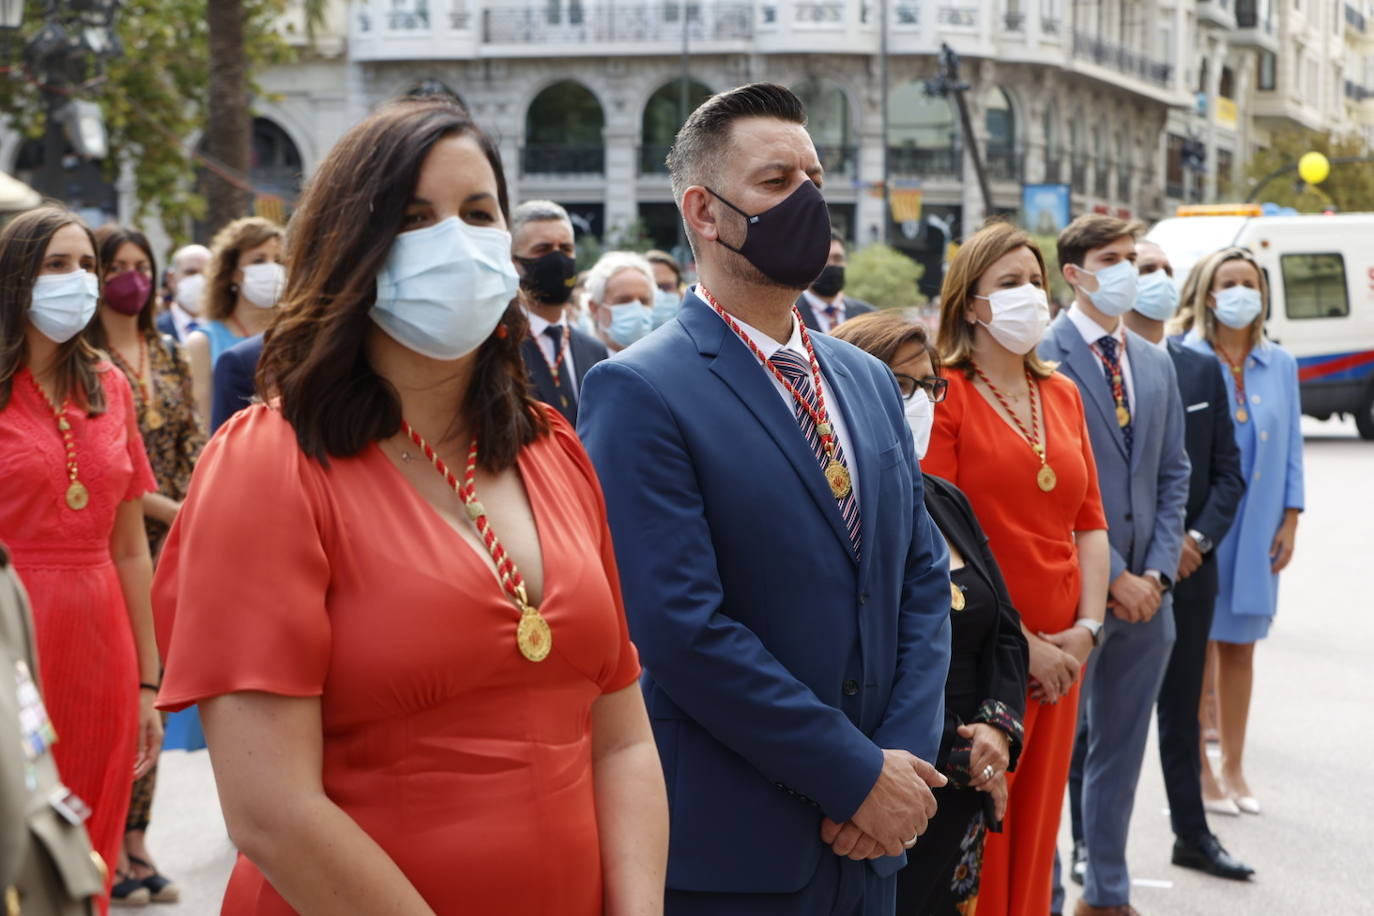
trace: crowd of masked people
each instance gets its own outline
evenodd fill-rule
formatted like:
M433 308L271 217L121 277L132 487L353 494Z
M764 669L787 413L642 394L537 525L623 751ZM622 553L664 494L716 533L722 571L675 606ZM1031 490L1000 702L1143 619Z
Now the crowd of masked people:
M0 590L0 718L20 722L22 742L0 741L0 883L10 912L81 913L178 900L146 842L166 714L183 723L182 748L207 739L227 828L240 854L222 904L226 914L866 914L1064 913L1062 877L1083 885L1075 914L1133 914L1126 845L1151 717L1156 715L1178 865L1237 880L1253 871L1220 844L1206 816L1260 813L1243 761L1255 643L1268 633L1304 499L1295 360L1264 336L1266 277L1245 249L1219 249L1181 278L1134 224L1101 214L1078 218L1058 237L1058 264L1074 298L1051 322L1046 261L1032 239L995 221L966 236L943 277L938 326L846 296L846 244L830 228L822 174L798 98L775 84L751 84L711 97L683 124L667 161L697 278L665 252L609 252L579 275L572 220L551 200L510 205L498 148L461 107L437 99L388 103L347 132L311 178L288 227L248 217L173 255L164 274L146 237L128 226L89 227L57 205L19 214L0 230ZM1206 681L1217 695L1221 771L1212 773L1198 719ZM1067 793L1075 843L1061 866L1055 844Z

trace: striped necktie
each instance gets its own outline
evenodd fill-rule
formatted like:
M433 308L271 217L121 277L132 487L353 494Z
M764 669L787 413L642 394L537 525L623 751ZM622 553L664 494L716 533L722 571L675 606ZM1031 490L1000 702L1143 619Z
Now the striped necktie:
M819 411L819 405L812 381L811 369L806 359L786 348L778 350L769 361L783 374L814 411ZM819 432L810 412L800 404L795 404L794 412L803 434L807 439L822 471L829 463ZM861 539L859 509L851 486L851 490L844 498L836 500L856 555L861 555ZM835 459L853 473L845 457L843 449L837 436L835 442Z

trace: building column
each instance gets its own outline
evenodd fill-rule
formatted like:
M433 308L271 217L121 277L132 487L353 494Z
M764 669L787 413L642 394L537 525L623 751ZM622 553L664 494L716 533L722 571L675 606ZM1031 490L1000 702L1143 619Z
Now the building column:
M603 141L605 148L605 201L604 224L606 237L611 238L624 233L638 217L637 184L638 170L637 155L639 131L626 126L608 124L603 131Z
M1209 62L1207 86L1204 86L1207 98L1204 131L1206 151L1203 197L1206 202L1212 202L1216 200L1218 183L1217 178L1217 122L1219 89L1226 60L1226 48L1224 42L1219 42L1204 52Z

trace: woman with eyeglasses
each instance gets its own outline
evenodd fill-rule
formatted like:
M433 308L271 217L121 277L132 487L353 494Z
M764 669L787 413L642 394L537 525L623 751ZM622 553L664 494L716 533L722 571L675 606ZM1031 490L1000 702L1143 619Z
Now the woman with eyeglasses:
M999 830L1007 800L1005 771L1015 767L1022 743L1027 671L1027 645L1017 613L985 535L966 497L951 482L924 475L925 505L946 540L950 555L951 660L945 691L945 726L936 765L950 782L935 792L939 807L908 866L899 873L897 914L957 914L978 896L984 835L987 829ZM934 419L934 405L944 400L949 382L940 376L939 357L918 320L898 310L860 314L835 329L832 336L858 346L891 366L901 389L918 459L925 456Z
M1209 812L1259 814L1261 809L1243 773L1242 761L1253 680L1255 642L1266 637L1276 611L1279 575L1292 559L1299 515L1305 504L1298 366L1293 356L1263 336L1268 300L1267 280L1249 251L1231 247L1213 254L1194 267L1181 293L1182 306L1173 330L1185 332L1184 346L1216 359L1225 379L1246 488L1231 531L1215 546L1220 581L1211 631L1221 738L1222 785L1216 782L1206 755L1202 755L1203 795Z
M1077 387L1037 357L1035 349L1048 324L1047 275L1042 255L1027 235L1009 224L994 221L967 238L950 264L942 285L938 346L947 368L948 392L936 418L923 470L952 482L966 494L989 539L1029 646L1029 693L1025 703L1023 751L1015 775L1008 778L1008 812L1001 833L987 837L978 910L982 916L1050 912L1053 855L1076 727L1079 679L1105 617L1110 554L1096 470Z

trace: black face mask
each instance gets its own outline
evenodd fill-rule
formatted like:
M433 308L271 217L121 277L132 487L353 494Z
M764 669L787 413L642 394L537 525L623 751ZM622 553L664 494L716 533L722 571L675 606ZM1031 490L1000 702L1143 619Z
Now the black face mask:
M514 258L524 269L525 273L521 280L521 285L539 304L560 305L569 303L576 281L576 264L573 258L557 249L537 258Z
M810 289L816 294L823 297L832 297L838 294L845 286L845 267L841 265L827 265L812 284Z
M744 257L766 277L782 286L798 290L805 290L822 271L829 256L831 237L830 219L824 197L812 181L806 180L785 200L763 213L751 216L708 187L707 191L747 219L747 235L741 247L736 248L718 238L720 244Z

